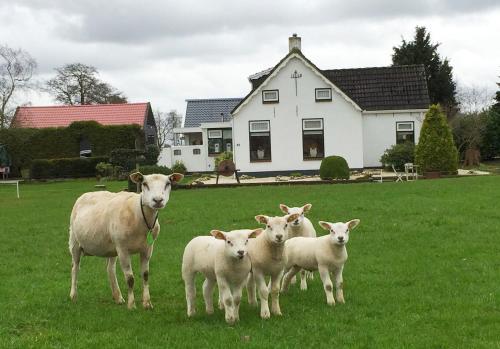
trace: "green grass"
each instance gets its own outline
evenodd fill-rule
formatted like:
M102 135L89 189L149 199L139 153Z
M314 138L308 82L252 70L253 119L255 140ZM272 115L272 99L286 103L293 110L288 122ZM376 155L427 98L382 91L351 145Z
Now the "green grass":
M499 221L500 175L477 178L432 180L403 183L224 188L174 191L166 209L160 215L162 230L151 261L150 284L154 311L143 311L139 301L135 311L113 304L106 276L104 259L89 257L83 259L80 277L78 303L72 304L69 299L70 273L70 257L67 247L67 230L72 203L82 192L94 190L92 181L75 181L21 185L21 200L15 199L15 187L0 185L0 347L107 347L120 348L138 346L172 348L196 347L295 348L299 347L360 348L500 348L500 276ZM198 287L198 315L192 319L186 318L183 282L180 277L181 257L184 246L195 235L207 234L213 228L226 230L258 226L253 218L257 214L278 215L280 202L288 205L313 204L310 216L319 234L318 220L336 221L360 218L362 223L352 234L348 247L349 257L344 272L346 304L328 308L317 273L307 292L300 292L297 287L281 298L283 317L262 321L257 309L249 307L245 298L240 312L241 322L233 327L227 326L220 310L211 316L206 316ZM124 183L110 182L111 191L125 188ZM120 271L119 283L126 296L125 285ZM138 259L134 258L134 272L138 271ZM140 300L140 288L136 286L136 299Z

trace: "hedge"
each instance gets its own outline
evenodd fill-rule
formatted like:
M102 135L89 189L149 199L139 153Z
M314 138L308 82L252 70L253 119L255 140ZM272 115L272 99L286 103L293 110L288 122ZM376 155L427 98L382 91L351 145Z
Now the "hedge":
M348 180L350 177L349 167L347 161L343 157L339 156L328 156L323 159L320 166L320 178L324 180L333 179L343 179Z
M96 165L101 162L108 162L108 157L92 157L90 158L72 158L50 159L37 159L32 161L30 173L32 179L63 178L73 178L94 177L96 174Z
M12 160L12 176L19 176L21 168L29 168L33 159L54 159L79 157L80 141L84 136L92 144L92 156L104 156L108 157L113 149L142 147L144 143L144 135L139 125L114 125L104 126L94 121L76 122L65 128L45 128L41 129L19 128L0 129L0 143L5 144Z

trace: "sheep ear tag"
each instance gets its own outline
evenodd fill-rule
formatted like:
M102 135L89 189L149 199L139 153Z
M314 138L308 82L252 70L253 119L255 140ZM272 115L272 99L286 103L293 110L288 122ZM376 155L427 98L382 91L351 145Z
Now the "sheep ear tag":
M148 230L147 235L147 242L150 246L151 245L154 243L155 239L153 238L152 231L150 230Z

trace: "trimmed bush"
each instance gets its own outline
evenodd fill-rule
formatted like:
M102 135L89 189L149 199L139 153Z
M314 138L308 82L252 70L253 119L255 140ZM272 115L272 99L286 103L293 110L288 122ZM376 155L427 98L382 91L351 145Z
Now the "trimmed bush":
M144 152L140 150L134 149L116 149L111 151L110 159L110 163L116 166L121 166L127 171L131 171L136 168L136 164L144 164L145 160Z
M396 169L404 170L404 163L413 163L415 156L415 145L411 142L405 142L400 144L396 144L392 146L388 149L386 149L384 153L380 159L380 161L384 166L389 167L393 164Z
M157 145L148 145L144 154L145 158L144 164L147 165L156 165L158 161L158 158L160 154L160 151Z
M438 105L431 105L426 115L421 130L418 144L415 153L415 160L417 164L423 172L435 172L456 173L458 165L458 152L455 146L451 130L447 122L446 116Z
M179 160L178 159L172 167L172 171L176 173L185 174L187 170L186 167L182 161Z
M323 159L321 163L320 170L320 178L324 180L336 179L340 179L347 180L350 176L349 167L346 160L340 156L328 156Z
M37 159L32 161L30 173L31 173L31 178L36 179L59 178L75 178L94 177L96 174L96 167L98 163L107 161L108 157L92 157L90 158L73 158L51 159Z

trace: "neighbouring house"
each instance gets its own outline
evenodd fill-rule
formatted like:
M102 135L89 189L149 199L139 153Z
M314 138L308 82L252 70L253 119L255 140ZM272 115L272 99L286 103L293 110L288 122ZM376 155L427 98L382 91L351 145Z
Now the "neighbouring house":
M75 105L53 106L32 106L18 107L15 113L11 127L24 128L40 128L67 127L74 122L83 121L95 121L102 125L129 125L136 124L140 126L144 132L144 139L146 145L157 143L156 125L150 102L144 103L107 104L93 105ZM92 151L90 141L82 137L80 141L80 156L90 156Z
M188 99L184 127L176 130L178 140L175 145L163 151L171 154L162 157L172 163L181 159L186 165L189 172L214 171L214 157L226 150L232 150L235 163L242 173L261 175L299 171L305 173L318 172L321 161L325 156L339 155L345 158L352 169L381 166L379 160L385 149L394 144L407 141L417 142L424 115L429 106L429 98L423 65L321 70L301 52L301 38L294 34L289 40L289 53L274 67L250 76L251 90L244 98Z

